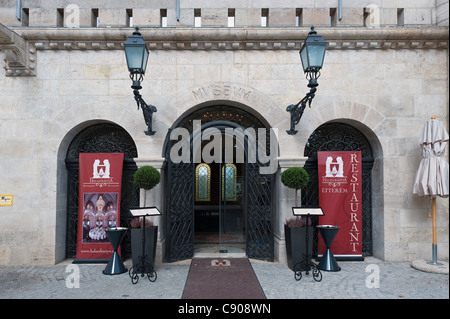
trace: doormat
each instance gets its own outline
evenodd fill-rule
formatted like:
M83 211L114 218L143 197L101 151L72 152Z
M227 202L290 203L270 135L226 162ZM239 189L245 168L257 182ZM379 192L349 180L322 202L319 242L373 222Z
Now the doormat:
M182 297L182 299L266 299L265 295L250 263L247 258L193 258L190 268Z

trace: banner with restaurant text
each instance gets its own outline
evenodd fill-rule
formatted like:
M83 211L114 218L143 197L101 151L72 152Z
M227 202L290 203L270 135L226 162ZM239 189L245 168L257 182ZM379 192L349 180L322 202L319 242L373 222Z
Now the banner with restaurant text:
M319 217L319 225L333 225L341 227L335 237L330 248L334 256L349 259L362 259L362 176L361 151L339 151L337 152L318 152L319 206L323 209L324 215ZM323 240L319 234L318 256L322 256L326 248Z
M105 231L108 227L118 227L120 219L120 196L123 164L124 153L79 153L79 202L78 225L76 255L77 260L93 259L100 260L107 260L112 256L113 250Z

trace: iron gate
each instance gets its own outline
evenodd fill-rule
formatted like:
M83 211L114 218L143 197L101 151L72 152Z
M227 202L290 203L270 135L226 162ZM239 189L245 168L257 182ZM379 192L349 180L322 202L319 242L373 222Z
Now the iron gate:
M309 157L304 166L310 177L310 181L304 191L302 191L302 206L308 206L315 207L319 206L318 172L317 151L361 151L362 159L362 252L363 256L372 256L373 252L372 229L372 207L371 174L374 161L373 156L372 149L368 140L359 130L349 125L341 123L329 123L321 126L312 133L305 148L304 156ZM317 256L318 233L316 230L314 236L313 255ZM313 218L313 224L317 226L318 218Z
M110 153L117 152L124 153L124 160L122 176L122 181L120 205L120 224L128 226L131 215L129 211L129 207L135 207L139 205L139 189L133 184L133 176L137 168L136 164L133 159L137 157L137 150L133 140L127 132L117 125L108 123L103 123L90 126L79 133L72 141L68 149L65 162L68 176L67 181L67 209L66 232L66 258L74 258L76 254L77 231L78 225L79 171L79 153ZM125 258L131 257L130 235L128 231L122 242L121 247L122 256Z
M256 164L248 163L246 175L247 185L247 224L246 251L247 257L252 258L273 261L274 257L273 213L273 188L274 174L260 174L260 165Z
M168 176L166 190L166 225L167 229L166 252L166 259L170 262L191 258L194 251L194 187L195 183L194 178L194 164L192 160L192 151L191 154L191 159L190 163L175 163L171 160L170 151L173 141L169 140L167 159L167 172Z
M192 160L192 142L191 147L191 163L173 163L170 157L170 150L173 142L168 137L166 152L167 165L166 202L166 227L167 232L166 247L166 260L170 262L191 258L194 251L194 215L195 183L194 164ZM246 210L247 221L246 226L246 253L248 257L266 260L273 260L274 256L273 221L273 182L274 174L260 174L258 163L247 163L246 174L246 187L247 191ZM216 122L218 126L227 126L227 123L234 123L229 127L256 128L265 128L263 124L252 115L240 109L227 106L216 106L203 108L194 112L179 123L177 127L185 127L192 135L192 120L201 120L202 125L209 123L213 126ZM270 141L267 137L266 141Z

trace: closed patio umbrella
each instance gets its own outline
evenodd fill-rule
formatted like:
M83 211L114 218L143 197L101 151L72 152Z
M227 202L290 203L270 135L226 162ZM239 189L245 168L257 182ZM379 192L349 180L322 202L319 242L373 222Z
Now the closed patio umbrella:
M413 193L419 196L431 198L432 202L433 233L432 258L431 264L438 265L437 258L436 218L436 197L449 197L449 164L444 158L446 146L449 140L449 136L442 122L438 120L433 116L431 120L427 121L423 128L419 138L419 143L422 149L422 158L416 175Z

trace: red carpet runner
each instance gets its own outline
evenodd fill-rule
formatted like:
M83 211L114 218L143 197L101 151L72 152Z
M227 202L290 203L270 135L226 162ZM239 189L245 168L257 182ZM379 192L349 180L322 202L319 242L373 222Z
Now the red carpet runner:
M267 299L262 289L250 263L247 258L194 258L191 263L190 269L183 293L182 299Z

